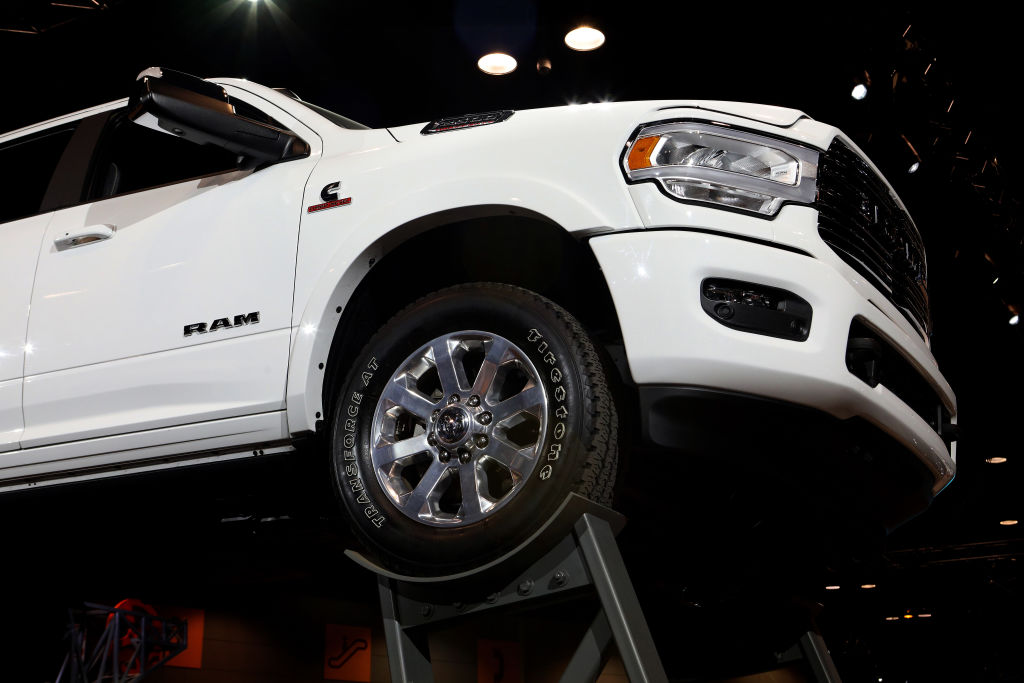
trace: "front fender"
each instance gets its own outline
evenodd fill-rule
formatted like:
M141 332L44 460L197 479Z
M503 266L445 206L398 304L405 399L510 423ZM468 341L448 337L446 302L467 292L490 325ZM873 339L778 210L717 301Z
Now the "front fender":
M524 216L552 223L570 232L600 228L641 227L640 219L624 186L616 194L605 193L599 202L570 187L535 178L490 177L455 183L435 184L402 195L401 200L380 198L373 208L361 215L351 215L351 224L340 224L346 214L326 212L304 216L300 240L291 352L287 392L288 427L293 434L315 430L317 421L324 418L322 395L328 356L343 313L360 282L375 263L406 240L435 227L469 219L514 215ZM321 201L313 190L330 181L330 172L318 170L307 191L307 205ZM351 182L353 205L359 199Z

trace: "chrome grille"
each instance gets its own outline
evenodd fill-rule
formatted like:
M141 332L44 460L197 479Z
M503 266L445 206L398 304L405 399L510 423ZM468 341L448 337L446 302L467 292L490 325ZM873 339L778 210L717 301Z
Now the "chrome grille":
M818 228L820 236L848 265L865 277L914 324L925 338L930 332L930 317L927 290L927 271L923 241L907 213L901 208L884 182L865 161L837 138L819 158L817 208L819 212Z

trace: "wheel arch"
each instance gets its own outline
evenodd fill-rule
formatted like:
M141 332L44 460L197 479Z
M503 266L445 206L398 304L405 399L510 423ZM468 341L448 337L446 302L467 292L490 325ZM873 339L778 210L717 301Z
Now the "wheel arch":
M574 314L602 348L613 348L622 343L618 320L608 287L588 244L542 213L506 205L480 205L436 212L397 226L369 244L340 274L317 284L322 296L312 296L297 327L290 360L287 401L289 429L293 434L316 430L330 413L330 400L337 384L343 380L348 360L361 350L373 332L406 304L431 291L463 282L489 281L520 286L546 296ZM620 380L629 381L627 368L615 358Z

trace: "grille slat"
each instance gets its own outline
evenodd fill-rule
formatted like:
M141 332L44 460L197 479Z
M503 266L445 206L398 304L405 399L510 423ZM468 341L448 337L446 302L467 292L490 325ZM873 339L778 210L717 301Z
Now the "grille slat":
M930 335L931 327L927 288L927 274L923 241L907 214L899 205L883 181L868 164L837 138L819 158L817 208L819 212L818 233L840 258L875 285L918 329L922 336Z

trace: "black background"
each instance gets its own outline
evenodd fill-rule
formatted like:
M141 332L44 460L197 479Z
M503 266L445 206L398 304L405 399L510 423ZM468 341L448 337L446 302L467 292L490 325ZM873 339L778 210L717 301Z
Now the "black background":
M825 566L815 599L825 605L819 620L850 680L1021 680L1020 628L999 625L1021 608L1016 563L1024 546L1019 527L1000 527L999 520L1024 517L1021 507L1021 326L1008 326L1012 307L1023 308L1020 117L1016 106L1020 64L1015 23L989 6L959 7L956 13L889 4L741 5L706 3L531 3L525 1L394 3L275 0L128 0L96 3L69 0L95 9L66 8L32 0L7 0L0 11L0 28L26 32L0 31L1 131L125 96L138 71L155 64L204 76L242 76L270 86L291 88L303 98L372 126L398 125L469 112L612 100L690 98L752 101L796 108L848 132L886 174L914 216L928 247L934 331L933 351L959 398L961 427L958 477L927 513L895 532L873 559ZM108 511L123 506L125 519L132 517L133 499L123 485L104 484L85 493L14 496L0 502L0 527L7 535L0 570L18 584L43 565L74 573L79 563L135 562L141 548L162 547L181 525L172 511L153 509L163 533L136 522L110 526ZM82 583L33 585L49 608L132 590L136 584L111 578L82 595ZM572 53L561 40L568 29L589 21L606 32L607 45L592 53ZM290 506L278 486L254 487L270 498L225 503L222 487L205 487L216 515L233 505ZM520 67L504 78L484 75L476 68L477 57L498 48L513 53ZM855 102L850 88L870 77L868 97ZM920 169L911 175L908 140L921 157ZM540 75L534 65L540 57L552 60L552 73ZM931 613L931 618L884 621L884 617ZM841 591L824 592L825 582L842 584ZM1007 457L1005 464L985 464L993 456ZM111 546L134 551L110 556Z

